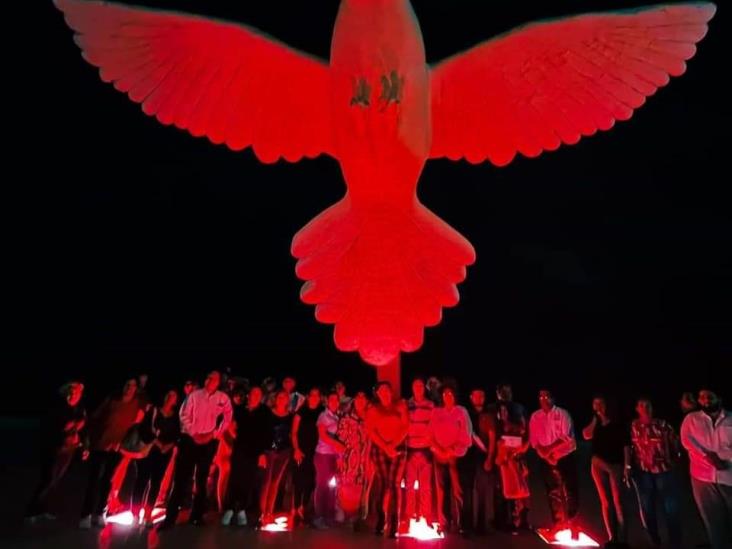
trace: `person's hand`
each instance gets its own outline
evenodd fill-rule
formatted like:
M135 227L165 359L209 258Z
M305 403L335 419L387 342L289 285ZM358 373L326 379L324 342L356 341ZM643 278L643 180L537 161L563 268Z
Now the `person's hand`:
M258 467L264 469L268 468L267 467L267 459L265 454L263 454L259 456L258 461Z
M300 465L305 457L303 452L302 452L299 448L294 451L294 459L298 466L299 465Z
M336 446L335 447L339 454L345 453L346 447L343 443L337 442Z
M87 461L89 457L90 453L91 452L87 449L86 449L82 451L82 453L81 457L82 461Z
M706 456L709 462L718 470L723 470L727 468L727 463L721 459L717 453L712 451L707 451Z
M493 469L494 465L493 461L489 458L487 458L484 462L483 467L486 472L491 472Z

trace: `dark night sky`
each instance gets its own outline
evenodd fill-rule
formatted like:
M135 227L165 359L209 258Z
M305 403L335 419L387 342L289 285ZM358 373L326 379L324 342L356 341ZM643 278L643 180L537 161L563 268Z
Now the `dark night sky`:
M10 161L20 171L11 187L19 192L4 219L5 337L1 359L17 382L38 383L45 391L70 375L83 375L96 398L129 371L149 370L154 378L177 382L186 372L227 365L253 378L286 371L320 382L342 377L362 384L371 381L374 372L355 357L335 351L331 328L315 323L312 308L301 304L289 246L294 232L342 195L344 188L336 161L325 157L297 164L260 165L249 151L237 154L158 123L98 78L94 69L83 62L60 15L47 0L25 16L42 38L26 50L17 77L21 97L5 108L17 129ZM461 289L461 305L445 313L442 326L428 330L424 349L403 359L406 372L451 373L466 385L512 378L522 399L533 404L536 385L549 382L576 409L599 387L626 396L650 391L671 404L678 390L710 383L719 387L732 362L732 190L727 176L730 118L725 14L722 8L685 75L657 94L627 124L534 160L521 158L506 168L441 161L428 162L420 187L420 200L471 240L479 256ZM526 2L414 1L431 62L527 21L582 12L643 5L637 1L552 1L533 8ZM246 22L308 52L327 58L337 1L158 0L149 4ZM4 411L26 412L36 405L20 394L1 403Z

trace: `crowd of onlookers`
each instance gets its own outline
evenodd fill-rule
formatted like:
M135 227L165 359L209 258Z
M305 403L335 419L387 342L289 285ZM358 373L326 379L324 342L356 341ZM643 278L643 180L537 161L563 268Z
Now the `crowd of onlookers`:
M557 405L550 389L540 390L533 414L514 400L511 385L500 384L490 404L483 389L473 388L462 406L455 384L434 379L413 378L407 399L400 399L386 382L350 395L341 381L326 391L314 386L301 395L292 376L278 384L271 377L258 386L213 370L200 388L195 380L188 380L180 392L170 388L158 403L147 396L147 375L130 379L87 417L82 399L84 387L80 380L67 383L43 425L41 479L26 512L29 524L50 517L47 499L77 454L88 463L88 478L78 526L84 529L104 526L107 509L129 508L142 525L152 526L155 506L166 508L160 531L173 527L184 509L191 524L203 524L207 505L216 504L222 525L264 527L281 515L287 516L289 526L307 525L320 530L345 523L357 530L372 528L377 534L392 537L407 533L415 521L423 521L437 532L484 535L496 529L519 534L530 529L529 450L537 454L553 522L541 531L548 540L564 529L578 536L578 482L577 437L591 442L591 474L601 506L608 545L625 546L628 512L621 496L624 486L636 492L643 526L653 546L685 547L680 514L680 485L676 474L684 450L688 453L692 492L713 549L732 547L732 418L711 389L681 397L685 417L678 433L669 422L656 416L650 399L638 399L632 424L622 422L612 399L598 396L592 402L592 420L577 433L569 412ZM665 513L666 539L661 540L656 509ZM121 487L126 476L129 489L123 498Z

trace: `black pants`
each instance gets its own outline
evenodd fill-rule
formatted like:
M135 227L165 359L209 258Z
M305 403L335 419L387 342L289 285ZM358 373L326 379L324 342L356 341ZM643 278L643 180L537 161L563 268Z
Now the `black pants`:
M196 444L190 436L184 434L179 442L174 477L174 486L167 506L165 524L175 524L181 504L191 488L191 483L195 470L195 480L197 489L193 499L193 504L190 516L191 520L201 519L204 514L207 494L206 489L209 470L217 449L218 442L215 440L203 445Z
M465 456L457 459L458 474L463 493L462 509L460 511L460 524L463 531L471 532L474 528L474 493L476 473L476 456L471 451Z
M82 509L81 516L84 517L91 514L100 515L104 513L111 488L111 482L115 471L121 460L122 455L117 452L105 451L91 451L89 458L89 477Z
M577 515L578 510L577 468L574 453L562 458L556 465L552 465L541 459L542 470L554 525L562 524L572 520Z
M36 516L47 512L47 498L54 488L66 473L75 453L75 448L63 448L50 449L43 452L43 456L41 460L41 477L26 512L26 516Z
M314 452L312 453L306 453L302 461L299 465L295 464L293 471L294 495L294 508L298 510L301 506L307 513L311 506L314 490L315 490L316 474L314 462Z
M484 469L484 458L475 463L474 468L475 474L474 481L473 517L475 531L480 534L486 533L494 518L494 499L495 477L494 470L489 472Z
M435 471L438 514L442 525L454 531L470 531L472 527L472 492L475 470L473 461L465 457L461 457L448 463L435 462Z
M227 495L224 505L225 510L245 511L249 521L252 525L256 523L261 513L260 506L261 489L264 477L264 470L258 466L258 456L246 456L234 451L231 458L231 468Z
M157 499L159 492L161 483L164 476L172 455L172 450L164 454L156 447L153 447L147 457L137 460L137 475L132 494L131 503L134 510L138 509L144 504L152 509ZM145 498L146 490L148 496Z

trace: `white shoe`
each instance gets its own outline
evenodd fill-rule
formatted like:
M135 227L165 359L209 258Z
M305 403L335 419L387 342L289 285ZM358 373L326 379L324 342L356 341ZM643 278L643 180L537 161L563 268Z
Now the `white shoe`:
M104 515L94 515L92 519L92 522L94 526L102 528L106 527L107 525L106 519Z
M84 530L88 530L91 529L92 524L92 520L91 515L86 515L80 520L79 524L79 528Z
M233 516L234 515L233 510L226 510L222 516L221 521L221 525L224 526L229 526L231 523Z
M242 510L237 513L236 518L236 525L239 526L246 526L247 524L247 516L245 511Z

